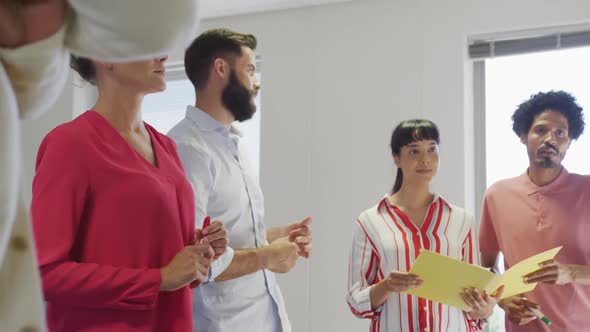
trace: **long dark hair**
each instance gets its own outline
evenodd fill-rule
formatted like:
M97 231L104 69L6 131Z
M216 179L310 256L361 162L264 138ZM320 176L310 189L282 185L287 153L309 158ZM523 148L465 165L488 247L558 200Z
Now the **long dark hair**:
M392 134L390 144L392 155L399 156L402 147L417 141L428 140L434 140L438 145L440 141L439 129L435 123L429 120L421 119L404 120L397 125ZM400 190L403 182L403 171L398 167L395 183L391 193L394 194Z

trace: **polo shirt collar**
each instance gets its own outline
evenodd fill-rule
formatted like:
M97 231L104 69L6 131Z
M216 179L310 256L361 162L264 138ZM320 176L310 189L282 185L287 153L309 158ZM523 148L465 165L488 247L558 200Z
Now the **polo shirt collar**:
M539 186L532 182L528 175L528 168L525 173L520 176L521 180L524 184L527 190L527 194L531 195L537 193L545 193L555 191L564 186L567 182L569 177L569 173L563 165L559 174L557 178L550 183L544 186Z

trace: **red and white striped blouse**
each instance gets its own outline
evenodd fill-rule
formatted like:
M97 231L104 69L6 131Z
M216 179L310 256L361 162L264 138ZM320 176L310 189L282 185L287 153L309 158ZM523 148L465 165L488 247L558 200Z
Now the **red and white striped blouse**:
M419 254L420 249L426 249L474 264L479 264L479 250L472 216L467 214L464 209L449 204L437 195L429 207L423 226L419 228L399 209L391 203L388 197L381 200L379 204L363 212L357 220L350 257L348 291L347 300L351 310L357 317L372 319L370 331L428 332L451 331L481 331L481 322L470 321L463 311L453 307L403 293L393 293L380 308L372 312L370 301L370 286L379 282L392 271L409 271Z

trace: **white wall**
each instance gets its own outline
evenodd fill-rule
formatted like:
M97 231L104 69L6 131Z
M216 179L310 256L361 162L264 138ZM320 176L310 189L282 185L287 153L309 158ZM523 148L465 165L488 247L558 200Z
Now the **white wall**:
M56 104L51 107L50 110L37 119L24 121L22 129L23 155L23 169L25 185L25 196L27 200L31 200L31 190L32 180L34 176L35 165L38 147L47 133L57 126L65 122L70 121L73 117L82 113L82 111L90 107L93 103L92 98L95 96L94 89L90 88L89 84L82 81L79 77L73 70L69 70L69 76L64 89Z
M22 129L23 159L23 166L25 186L25 197L29 202L31 198L31 186L34 173L37 151L40 144L45 135L52 129L62 123L71 120L72 116L73 102L73 91L71 87L73 74L70 74L66 87L54 106L47 112L37 119L24 121Z
M466 0L445 1L425 0L358 0L349 3L204 21L203 28L226 26L258 36L263 63L261 181L265 192L268 224L275 225L310 215L314 217L314 254L310 262L303 262L290 274L280 278L295 331L365 331L369 322L353 319L345 303L347 263L353 223L360 212L376 203L391 187L394 172L388 150L389 136L394 125L405 118L427 117L438 123L442 130L441 168L434 188L455 204L473 207L471 134L463 129L471 127L470 92L470 66L465 57L467 35L590 22L590 3L586 1L500 0L489 2ZM38 143L47 131L80 110L80 106L68 108L74 98L71 89L49 116L26 125L25 135L27 172L31 175Z

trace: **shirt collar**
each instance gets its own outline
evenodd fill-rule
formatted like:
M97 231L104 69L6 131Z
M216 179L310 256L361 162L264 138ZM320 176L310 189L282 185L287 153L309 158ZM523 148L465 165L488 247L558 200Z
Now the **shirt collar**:
M438 201L442 202L441 203L449 208L451 208L451 205L437 193L435 191L434 196L434 197L432 201L429 205L429 206L436 203ZM386 193L383 198L382 203L385 203L392 207L395 206L391 201L389 198L391 195L387 193Z
M219 122L207 113L200 109L191 105L187 105L186 118L190 120L197 126L201 129L207 131L212 131L216 132L239 139L243 136L242 132L236 128L234 124L230 126L229 130L221 123Z
M564 185L567 181L569 177L569 173L563 165L558 176L555 180L548 184L544 186L539 186L532 182L528 175L528 168L520 177L526 188L529 195L534 194L538 192L542 193L547 192L554 191L558 189Z

